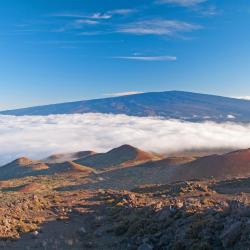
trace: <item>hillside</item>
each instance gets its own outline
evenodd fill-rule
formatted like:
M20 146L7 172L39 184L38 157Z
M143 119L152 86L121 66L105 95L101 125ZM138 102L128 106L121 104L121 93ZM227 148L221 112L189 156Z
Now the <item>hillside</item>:
M178 168L175 174L174 178L181 180L191 179L208 178L214 178L221 179L241 177L250 177L250 149L245 150L240 150L221 155L211 155L203 157L189 163L185 164Z
M89 174L95 171L89 167L83 166L74 162L68 161L60 163L47 163L40 161L33 161L27 158L22 158L18 159L2 167L1 166L0 176L0 180L5 180L25 177L29 176L50 175L66 173L84 173Z
M188 162L194 161L197 158L187 157L171 157L158 160L151 160L137 164L128 166L124 168L113 168L112 171L104 171L98 174L100 178L101 176L102 181L91 185L94 188L111 188L116 190L123 189L132 189L136 187L136 186L154 184L161 184L170 183L173 181L172 178L175 173L175 169L180 166Z
M206 120L221 121L231 121L250 122L250 101L231 98L212 95L194 93L178 91L167 91L165 92L158 92L146 93L109 98L89 100L67 103L48 105L14 110L2 111L0 114L7 115L15 115L19 116L24 115L40 115L63 114L88 113L125 114L135 116L160 116L166 118L172 118L193 121L202 121Z
M44 160L36 161L23 157L16 160L2 167L0 173L0 180L4 180L16 178L20 178L30 176L52 175L66 173L87 173L85 174L95 173L95 175L93 187L111 187L115 189L120 188L131 188L137 185L148 184L162 184L180 180L205 179L209 179L213 178L220 179L237 178L250 177L250 149L239 150L224 154L216 154L199 157L183 156L167 157L149 152L146 152L130 145L123 145L104 153L95 153L92 151L86 151L67 154L59 154L50 156ZM99 183L98 178L103 180Z
M102 153L96 154L82 158L79 159L75 161L77 163L88 166L98 169L115 167L116 166L128 166L138 164L142 162L150 161L156 159L160 159L160 156L157 155L152 153L146 152L129 145L123 145L121 146L113 149L105 153Z
M110 169L113 167L127 167L155 160L161 159L162 157L156 154L145 152L132 146L128 145L123 145L113 149L105 153L96 153L92 151L82 151L74 153L70 153L58 154L52 155L44 159L39 161L35 161L24 157L18 159L6 165L1 167L0 176L0 180L4 180L16 178L20 178L28 176L51 175L69 172L87 173L86 174L94 172L97 170L105 170Z

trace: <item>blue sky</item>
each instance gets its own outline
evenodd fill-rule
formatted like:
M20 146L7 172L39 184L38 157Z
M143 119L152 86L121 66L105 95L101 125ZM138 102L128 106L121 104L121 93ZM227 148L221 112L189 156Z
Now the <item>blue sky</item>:
M250 5L248 0L135 0L131 1L119 0L7 0L0 3L0 109L21 107L110 96L117 93L174 90L183 90L216 94L230 96L250 96Z

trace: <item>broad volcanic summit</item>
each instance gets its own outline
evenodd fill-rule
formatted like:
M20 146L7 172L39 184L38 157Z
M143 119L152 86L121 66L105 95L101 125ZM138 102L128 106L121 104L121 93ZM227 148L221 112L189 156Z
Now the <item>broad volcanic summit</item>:
M14 110L1 111L0 114L7 115L24 116L22 115L43 116L61 114L77 114L92 113L115 114L123 114L131 116L147 117L149 116L162 117L166 119L178 119L197 122L204 121L210 121L223 122L227 121L244 122L250 122L250 101L240 99L204 94L180 91L167 91L163 92L154 92L137 94L126 96L89 100L74 102L48 105Z

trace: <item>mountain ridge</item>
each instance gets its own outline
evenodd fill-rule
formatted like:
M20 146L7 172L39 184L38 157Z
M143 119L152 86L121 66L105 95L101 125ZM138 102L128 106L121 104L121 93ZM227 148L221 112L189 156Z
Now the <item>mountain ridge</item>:
M48 115L71 114L100 113L109 114L122 114L131 116L146 117L150 116L155 117L162 117L168 119L178 119L192 121L204 121L208 120L221 122L222 121L229 121L250 122L250 101L246 100L220 96L180 91L166 91L164 92L150 92L117 97L112 97L106 98L63 103L40 106L19 109L0 111L0 114L5 115L13 115L17 116L30 115L37 115L44 116Z
M149 181L159 182L159 183L197 179L208 179L212 178L219 179L237 178L250 177L250 149L243 149L221 154L215 154L199 157L183 156L177 155L174 157L167 157L163 155L158 155L151 152L142 151L138 148L126 144L103 153L87 154L83 155L79 154L79 158L72 161L71 154L66 155L58 162L50 162L46 160L51 158L49 157L43 160L33 160L23 157L15 160L1 167L0 180L15 178L19 178L27 176L50 175L68 173L98 173L100 177L110 181L112 178L112 185L117 185L122 184L122 179L125 184L133 179L139 184ZM93 151L84 151L88 153Z

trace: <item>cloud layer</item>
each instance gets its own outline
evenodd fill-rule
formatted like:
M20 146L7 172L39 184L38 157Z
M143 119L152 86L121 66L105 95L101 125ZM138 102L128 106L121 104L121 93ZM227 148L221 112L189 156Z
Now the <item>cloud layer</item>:
M22 156L27 156L34 159L41 159L53 153L78 151L83 150L105 151L120 145L127 143L136 146L145 150L149 150L161 153L173 153L188 150L195 150L221 148L246 148L250 147L250 124L244 125L232 123L217 124L212 122L200 123L183 122L176 120L164 120L160 118L147 118L131 117L123 115L85 114L82 115L77 114L73 115L61 115L42 117L37 116L25 117L0 116L0 165Z

